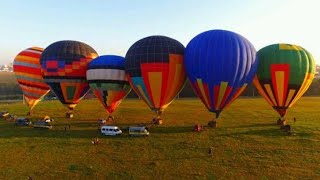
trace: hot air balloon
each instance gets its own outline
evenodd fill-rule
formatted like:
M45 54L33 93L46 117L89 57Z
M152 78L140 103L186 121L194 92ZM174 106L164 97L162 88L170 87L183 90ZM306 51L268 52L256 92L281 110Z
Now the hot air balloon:
M278 120L278 124L285 124L285 120L284 116L286 115L287 111L306 91L309 87L315 75L315 62L311 54L306 50L300 46L288 44L274 44L265 47L258 51L257 55L259 59L259 64L258 69L253 81L260 94L278 113L282 117Z
M99 100L106 110L109 116L107 119L113 119L112 114L117 107L129 92L130 92L131 88L126 76L125 71L124 62L125 64L124 58L120 56L110 55L106 55L104 56L100 56L90 62L88 67L87 74L87 80L91 89L95 95Z
M183 87L186 79L183 63L184 59L184 46L178 41L168 37L162 36L149 36L138 41L131 46L128 51L125 58L125 66L129 82L134 90L156 114L156 116L152 121L157 124L162 124L161 116L162 112L166 109Z
M58 98L70 111L66 113L66 117L73 117L73 111L75 107L79 102L87 93L89 90L89 86L86 80L86 72L88 65L90 61L98 56L96 52L93 48L86 44L81 42L73 41L58 41L48 46L44 51L41 56L41 67L43 72L44 80L50 87L52 91Z
M36 105L50 90L49 86L44 82L41 71L40 61L40 57L44 49L37 47L31 47L19 53L15 58L13 64L13 70L16 76L18 82L21 88L23 93L24 99L29 108L28 115L31 115L33 109Z
M216 121L222 111L236 99L245 89L248 84L251 83L257 68L256 51L252 44L244 37L236 33L224 30L211 30L202 33L193 38L187 45L185 53L185 67L187 76L194 91L209 111L215 113L215 116L212 121L209 121L209 125L216 126L217 122Z

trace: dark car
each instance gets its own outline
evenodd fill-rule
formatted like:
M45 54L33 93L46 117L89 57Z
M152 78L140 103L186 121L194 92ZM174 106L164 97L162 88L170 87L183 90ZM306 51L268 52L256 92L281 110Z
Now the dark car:
M32 122L27 118L22 117L18 117L17 119L16 117L15 124L17 126L28 126L32 124Z
M34 123L33 127L36 128L40 128L51 129L52 127L52 126L49 122L43 121L38 121Z

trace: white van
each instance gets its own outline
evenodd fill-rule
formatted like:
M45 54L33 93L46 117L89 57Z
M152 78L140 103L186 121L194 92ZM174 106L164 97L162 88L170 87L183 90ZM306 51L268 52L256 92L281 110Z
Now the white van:
M132 136L149 136L149 133L145 126L139 126L137 127L129 127L129 135Z
M107 135L114 136L121 135L122 133L122 131L116 126L102 126L101 128L101 132L103 135Z

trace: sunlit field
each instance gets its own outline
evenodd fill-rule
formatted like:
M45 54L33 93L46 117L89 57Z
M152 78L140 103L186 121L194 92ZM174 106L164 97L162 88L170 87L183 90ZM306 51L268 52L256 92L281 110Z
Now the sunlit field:
M76 107L74 119L69 120L65 119L66 108L57 100L40 102L32 117L32 121L43 118L46 114L55 119L52 130L37 129L30 127L15 127L13 121L0 119L0 179L26 179L30 176L35 179L69 179L73 178L90 179L94 178L103 179L232 179L320 179L320 108L320 97L304 97L294 107L290 109L287 117L288 123L292 126L295 136L289 136L275 124L278 116L262 98L240 98L221 114L217 128L207 128L199 133L193 132L193 125L198 124L206 125L213 115L207 111L201 102L196 99L182 99L174 101L163 114L164 124L150 127L150 137L129 137L127 130L128 126L149 123L154 115L141 100L125 100L115 112L115 124L125 132L119 137L107 137L99 134L97 120L106 116L105 111L97 100L84 100ZM18 116L25 116L28 108L21 102L7 104L0 104L0 110L7 110L11 113ZM101 142L97 145L91 144L91 140L98 137ZM213 147L213 155L209 157L208 152L209 147ZM72 128L65 130L65 126L70 124ZM293 123L293 117L296 117L297 121Z

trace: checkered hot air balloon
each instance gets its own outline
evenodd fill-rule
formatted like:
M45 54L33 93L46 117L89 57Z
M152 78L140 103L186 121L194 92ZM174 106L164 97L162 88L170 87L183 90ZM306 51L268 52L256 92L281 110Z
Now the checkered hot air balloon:
M50 90L49 86L44 82L41 71L40 61L40 57L44 49L37 47L31 47L19 53L15 58L13 64L13 70L15 74L20 87L21 87L26 104L29 106L29 110L28 114L31 114L32 110L36 105Z
M168 37L162 36L149 36L138 41L131 46L128 51L125 58L125 65L128 79L133 89L157 115L155 119L157 123L161 123L160 116L164 110L173 100L183 87L186 79L185 72L183 65L184 57L184 46L178 41Z
M131 89L130 85L125 74L125 69L124 65L125 61L123 57L119 56L111 55L107 55L103 56L100 56L90 62L88 67L87 74L87 80L91 89L95 95L99 100L106 110L110 117L117 107L130 91Z
M98 56L96 52L93 48L86 44L81 42L73 41L59 41L50 45L46 48L42 54L41 59L41 67L43 72L44 80L50 87L52 91L65 106L69 108L71 115L73 110L82 98L86 95L89 90L89 86L86 80L86 73L88 65L90 61Z
M260 49L257 53L259 60L259 66L253 82L259 92L264 98L279 114L282 118L286 115L287 111L308 89L315 75L315 60L309 52L300 46L288 44L273 44Z
M186 47L185 58L185 63L186 73L195 92L209 111L215 113L216 117L214 119L219 117L220 112L233 102L245 89L248 84L251 83L257 68L258 62L256 58L256 51L253 45L244 37L236 33L224 30L211 30L202 33L193 38Z

